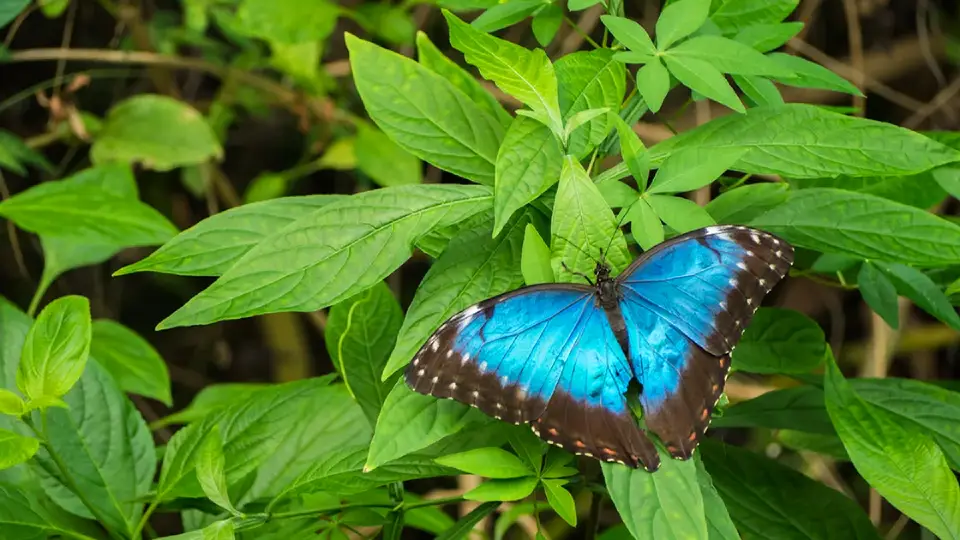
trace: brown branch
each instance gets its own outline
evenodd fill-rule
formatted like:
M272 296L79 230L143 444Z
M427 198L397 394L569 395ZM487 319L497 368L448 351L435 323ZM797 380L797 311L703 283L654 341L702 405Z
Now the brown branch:
M856 0L843 0L844 9L846 20L851 62L854 73L853 83L862 91L864 87L864 80L866 76L864 65L863 39L860 24L860 17ZM861 117L865 116L865 100L863 96L853 96L853 105L856 110L854 114Z

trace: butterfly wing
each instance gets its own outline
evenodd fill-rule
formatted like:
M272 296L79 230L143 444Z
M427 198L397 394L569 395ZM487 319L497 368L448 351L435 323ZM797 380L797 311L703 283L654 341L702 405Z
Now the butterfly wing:
M632 372L592 288L565 284L551 284L523 288L472 306L448 320L432 335L416 355L405 372L405 380L416 392L461 401L499 419L515 423L527 423L544 440L579 454L654 469L660 464L655 448L629 412L624 394L632 377Z
M630 362L642 387L640 399L647 428L659 436L674 457L688 459L708 425L712 410L720 396L730 365L729 357L763 298L786 274L793 261L793 248L773 235L740 226L717 226L698 230L672 239L645 253L617 278L622 296L621 309L627 326Z

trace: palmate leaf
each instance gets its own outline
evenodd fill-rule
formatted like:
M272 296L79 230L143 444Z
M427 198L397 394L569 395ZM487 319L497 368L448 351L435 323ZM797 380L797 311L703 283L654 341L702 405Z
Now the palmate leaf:
M792 71L775 62L756 50L737 41L717 36L704 35L692 38L672 48L665 53L666 58L687 58L696 59L708 63L723 73L743 75L753 75L773 77L780 77L788 79L792 76Z
M320 212L308 215L276 232L248 252L212 285L159 324L158 328L202 324L271 312L288 311L312 311L345 299L381 281L410 256L414 242L432 229L452 225L490 208L492 196L488 187L463 185L416 185L381 189L358 194L327 206Z

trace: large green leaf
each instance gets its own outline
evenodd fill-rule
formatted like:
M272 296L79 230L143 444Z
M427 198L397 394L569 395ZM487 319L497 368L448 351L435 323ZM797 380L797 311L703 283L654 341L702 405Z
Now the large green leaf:
M795 179L832 177L843 174L854 176L894 176L916 174L960 159L960 153L920 134L888 124L834 113L815 106L802 104L788 104L781 106L751 108L746 114L724 116L658 144L651 149L653 162L660 162L667 155L683 147L741 147L749 150L733 168L747 173L760 174L776 174ZM604 178L621 178L627 173L625 165L619 165L604 173Z
M159 328L201 324L271 312L316 310L350 297L383 280L410 256L414 242L432 229L451 225L490 208L492 196L488 187L462 185L416 185L387 188L361 193L326 206L322 211L305 216L263 240L214 283L161 323Z
M601 463L607 490L625 524L635 538L680 539L692 538L707 539L707 527L702 496L698 483L696 467L694 461L680 461L664 456L660 469L652 474L642 469L633 469L619 464Z
M169 376L165 362L156 350L143 338L125 326L110 320L102 319L93 322L90 355L112 375L123 391L137 394L155 399L171 407L172 401Z
M831 419L856 469L878 493L894 506L941 538L960 538L960 487L943 453L931 437L898 421L895 416L866 402L853 390L832 359L828 363L825 381L826 406Z
M230 500L225 472L225 458L223 452L223 443L218 427L214 426L207 434L204 442L201 446L197 457L196 472L199 483L206 497L222 508L235 515L240 514Z
M336 3L325 0L316 0L304 5L297 0L243 0L237 12L237 26L249 35L261 38L269 42L293 44L320 41L332 32L339 11Z
M387 395L395 382L395 378L382 379L383 370L394 346L403 320L403 314L399 304L391 291L383 282L332 307L329 312L327 324L324 334L328 353L340 372L345 384L372 424L375 423Z
M626 87L626 70L623 64L613 59L613 53L605 48L592 51L583 51L565 55L556 62L555 67L559 88L559 106L564 119L569 120L573 115L586 110L607 108L613 111L618 111L623 100ZM567 142L567 154L581 156L603 141L610 129L609 115L601 115L572 133Z
M731 518L724 502L713 483L712 479L706 470L699 455L695 459L697 474L697 479L703 500L709 540L739 540L740 536Z
M696 58L671 56L664 56L663 58L671 74L675 76L683 85L698 93L741 113L745 112L744 106L734 90L720 71L708 62Z
M738 370L759 373L807 373L821 364L826 351L826 346L824 332L816 322L797 311L772 308L761 308L756 314L733 353L732 360L732 367Z
M156 245L165 242L176 234L176 229L169 221L150 206L108 188L99 182L106 174L129 175L129 172L115 166L101 166L60 181L42 183L24 191L0 203L0 215L16 223L18 227L37 234L64 237L75 242L79 239L100 244L115 245L114 250L124 247Z
M715 180L742 157L746 150L737 148L731 149L716 148L710 149L689 148L677 151L666 158L656 174L647 192L652 193L675 193L692 191L709 184Z
M58 398L66 394L80 378L86 366L91 342L91 323L89 301L83 296L66 296L56 300L45 307L31 327L24 343L16 378L18 389L29 399Z
M792 74L791 70L781 66L761 53L748 46L733 40L713 35L701 35L688 40L666 52L667 57L693 58L708 63L723 73L744 75L775 76L789 78Z
M905 263L930 266L960 263L960 227L928 212L870 195L827 188L815 188L793 192L785 203L752 220L750 224L779 235L797 246L824 252L850 255L866 259L895 260Z
M459 234L451 243L427 273L417 290L402 325L397 342L383 373L384 380L409 363L419 349L436 329L451 316L477 302L516 288L524 283L519 263L526 224L534 219L535 211L531 209L515 218L497 238L491 238L489 220Z
M710 16L710 20L725 34L733 33L746 27L761 23L776 23L782 21L796 9L800 0L725 0Z
M558 84L554 68L543 49L528 50L520 46L485 33L464 22L448 11L444 11L450 30L450 41L454 47L464 53L465 60L478 68L484 78L493 82L503 91L519 100L541 116L555 134L563 130L558 98Z
M474 76L444 55L429 39L424 32L418 32L416 40L418 52L418 60L421 65L437 73L470 98L477 106L498 119L503 126L509 126L513 118L503 107L492 94L483 87Z
M463 452L442 456L434 460L438 463L467 473L492 478L507 479L534 475L535 471L513 454L500 448L488 447L470 450Z
M91 158L94 163L118 162L123 163L139 163L148 168L163 171L183 166L203 163L209 160L222 158L223 151L214 132L201 114L187 104L166 96L143 94L126 99L110 110L91 148Z
M210 385L203 388L186 408L165 417L155 422L152 427L162 427L173 424L185 424L200 420L209 414L230 404L244 401L252 394L266 387L268 383L224 383Z
M722 193L711 201L704 207L718 224L741 224L746 223L776 206L786 201L788 197L788 185L781 183L763 183L742 186Z
M899 325L899 309L898 294L894 285L877 267L872 261L865 261L862 265L857 278L857 283L864 300L873 311L882 317L890 327L896 329Z
M816 188L820 187L829 188L835 188L865 193L924 209L930 208L947 198L947 193L938 184L934 177L934 172L942 168L915 175L883 177L854 177L842 175L830 178L790 180L791 186L798 189Z
M13 485L0 482L0 532L8 540L41 540L51 537L70 538L78 540L93 540L101 537L100 529L87 522L81 520L54 507L49 507L41 494Z
M441 75L411 60L347 33L346 38L355 83L369 115L386 134L407 151L441 169L476 182L492 185L494 181L494 167L497 151L504 134L504 127L499 118L479 106L456 86Z
M215 425L219 427L224 447L228 485L232 486L256 469L273 462L277 469L259 479L250 491L269 493L271 483L294 477L300 472L295 468L308 466L310 461L329 449L324 439L336 434L345 438L329 440L330 444L340 444L368 433L368 426L356 415L343 417L351 408L359 413L359 408L346 398L345 387L339 386L328 387L331 376L266 387L251 394L246 399L217 410L176 433L167 446L155 495L156 500L164 501L179 496L200 496L202 492L194 472L198 455L207 434ZM314 413L332 407L330 416ZM327 425L341 426L327 433ZM345 428L354 428L353 432L341 433Z
M40 441L32 437L24 436L4 429L0 429L0 470L9 468L27 461L36 453L40 445Z
M493 234L498 235L514 212L536 199L558 181L563 161L563 153L559 141L550 129L534 119L518 115L509 128L497 156L494 211L495 219Z
M489 417L466 405L455 401L439 399L414 392L401 380L389 394L382 409L366 461L365 470L371 470L395 460L419 451L447 437L458 433L468 426L474 427L493 421Z
M713 480L713 484L725 502L731 517L744 538L774 538L786 540L840 540L851 539L878 540L879 536L866 515L856 502L839 492L811 479L800 473L765 457L737 447L706 439L701 442L702 459Z
M345 198L339 195L312 195L310 196L286 197L248 204L213 215L179 234L146 258L118 270L114 275L121 275L141 271L150 271L182 275L201 276L220 276L248 251L273 233L326 205Z
M604 261L612 267L615 273L621 271L630 263L632 258L616 220L597 187L589 178L579 162L569 156L565 158L558 191L554 205L551 226L552 262L555 275L560 276L560 281L583 280L570 272L580 272L590 275L595 269L597 261L601 261L601 250Z
M418 158L405 150L378 129L365 122L358 122L355 144L355 152L357 168L381 186L388 187L397 185L416 184L422 182L422 164Z
M960 317L942 290L927 276L918 270L900 263L873 261L872 264L876 265L892 282L898 292L914 301L920 307L955 330L960 330Z
M131 535L142 513L143 505L139 500L148 493L155 472L156 458L152 438L145 422L135 407L124 395L110 375L95 362L90 362L76 386L63 398L68 408L52 407L46 411L46 444L37 455L34 469L40 474L46 493L64 509L80 517L95 518L113 532Z
M830 434L835 431L826 413L822 389L811 386L800 386L768 392L755 398L734 404L726 408L721 415L713 419L712 426L720 428L733 427L760 427L772 429L792 429L813 433Z

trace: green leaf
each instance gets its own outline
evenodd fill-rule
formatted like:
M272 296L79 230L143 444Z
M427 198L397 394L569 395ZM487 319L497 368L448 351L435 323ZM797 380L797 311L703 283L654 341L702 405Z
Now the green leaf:
M710 64L704 61L692 58L675 56L663 56L669 70L679 81L692 90L701 94L738 112L745 112L744 107L733 89L724 77L722 73ZM698 1L700 0L682 0L686 2Z
M437 540L460 540L467 537L477 524L486 517L496 511L500 505L500 501L491 501L480 505L463 517L452 527L437 537Z
M533 32L539 44L543 47L548 47L553 40L562 24L564 15L563 8L557 3L551 3L542 8L533 18L531 26ZM542 5L541 0L537 0L538 4Z
M614 116L614 121L619 137L621 154L632 176L636 179L638 186L642 191L646 190L650 167L649 156L645 147L637 135L629 125L618 116Z
M543 283L553 283L554 277L550 259L550 250L537 231L533 224L527 223L525 227L521 256L521 271L526 285L531 285Z
M763 308L758 310L733 353L732 364L734 369L756 373L808 373L820 365L826 352L826 346L824 332L816 322L797 311L773 308Z
M960 167L950 166L944 166L930 171L933 179L942 189L954 197L960 196Z
M0 168L5 168L22 176L28 174L25 165L29 164L46 172L53 172L53 167L42 155L30 147L19 137L7 131L0 129ZM2 63L4 50L0 50L0 61ZM0 20L4 13L0 11ZM0 10L4 8L0 5Z
M626 267L632 259L616 220L596 186L576 160L568 155L565 160L553 212L551 225L552 263L555 274L563 281L569 281L577 276L571 272L593 273L597 261L601 259L600 251L610 246L602 255L616 272Z
M230 209L207 218L176 236L148 257L118 270L114 275L122 275L142 271L149 271L192 276L218 276L223 274L251 249L272 234L299 219L315 212L325 205L345 199L343 195L313 195L309 196L287 197L248 204Z
M544 460L544 455L548 450L548 445L531 431L527 426L518 426L520 427L508 430L508 440L515 453L526 463L534 474L539 474L543 468Z
M729 168L736 164L747 151L742 148L723 149L719 148L708 149L686 148L673 153L664 160L648 190L649 193L675 193L693 191L709 184L719 177Z
M749 222L758 216L786 201L788 197L789 186L783 183L762 183L742 186L722 193L711 201L704 207L718 224L741 224Z
M630 19L625 18L612 15L602 15L601 20L604 25L622 45L631 50L640 53L651 55L655 55L657 50L645 29L638 23Z
M960 330L960 317L942 290L927 276L918 270L900 263L875 261L872 263L890 279L898 292L913 301L920 307L955 330Z
M170 407L172 403L169 374L164 360L148 342L127 327L113 321L102 319L93 322L90 355L112 375L123 391L155 399Z
M60 181L42 183L24 191L0 203L0 215L13 221L22 229L42 235L67 239L76 242L79 238L83 243L110 244L115 252L124 247L156 245L165 242L176 234L176 229L168 220L151 207L126 196L121 196L93 181L101 179L104 175L116 173L129 176L129 172L114 166L101 166Z
M493 82L504 92L515 97L533 110L548 119L548 125L554 133L562 133L562 125L558 98L557 79L553 66L543 50L539 49L531 51L520 46L484 33L465 23L448 11L444 11L450 30L451 44L463 53L466 61L477 67L484 78Z
M330 376L265 387L251 394L244 400L213 411L202 419L177 432L167 445L154 500L165 501L179 496L194 497L203 495L195 473L198 456L206 436L215 425L220 427L226 459L227 486L233 486L256 469L272 469L270 475L259 476L250 491L269 493L274 490L268 484L272 482L289 482L321 455L337 445L367 439L370 429L360 418L359 408L347 398L346 389L341 385L329 385ZM328 410L329 415L304 415L303 411ZM352 408L357 414L350 414Z
M867 261L862 264L857 280L859 288L864 300L872 310L882 317L891 328L897 329L899 325L899 311L897 290L894 285L877 267L873 262Z
M628 208L638 200L640 195L635 189L617 180L603 182L597 184L597 188L610 208Z
M494 166L497 152L504 135L503 121L479 105L458 86L446 79L446 73L439 74L411 60L348 34L346 38L355 84L370 117L393 141L412 154L441 169L475 182L492 185L494 181Z
M499 448L488 447L471 450L464 452L442 456L434 460L442 465L458 469L469 474L473 474L490 478L504 479L530 476L535 473L516 456Z
M403 315L400 305L387 285L381 283L330 308L324 335L328 353L341 375L345 384L366 415L371 424L375 423L385 399L395 382L394 378L381 379L385 365L395 345L397 335L402 323Z
M396 344L382 376L385 379L406 365L437 328L454 314L477 302L519 287L523 282L522 272L516 263L521 256L526 224L531 222L534 211L529 209L515 218L497 238L491 237L489 220L460 233L431 267L418 288L404 320Z
M415 185L380 189L357 194L326 207L320 212L305 216L273 234L248 252L212 285L158 325L159 329L201 324L278 311L313 311L350 297L382 280L410 257L414 241L432 229L451 225L489 208L491 196L489 188L463 185Z
M812 386L799 386L769 392L752 399L734 404L725 409L722 415L715 417L712 421L712 426L720 428L737 427L760 427L772 429L793 429L813 433L830 434L834 431L825 410L822 390Z
M477 487L464 494L464 498L468 500L479 501L515 501L523 499L532 494L538 483L537 477L526 477L524 478L498 479L485 481Z
M915 174L960 159L958 152L919 134L888 124L834 113L815 106L800 104L787 104L782 106L752 108L744 115L727 115L660 143L650 150L655 163L681 147L743 147L749 150L737 164L737 170L755 174L775 174L794 179L831 177L843 174L854 176L894 176Z
M670 74L659 58L648 63L638 70L636 81L637 88L644 101L648 106L651 112L657 113L660 110L665 99L671 88Z
M227 481L225 473L225 459L223 451L223 443L218 426L213 426L205 438L199 449L196 462L196 474L203 493L212 501L235 516L240 514L230 501L227 486Z
M509 127L497 156L494 208L495 220L493 235L498 235L514 213L537 198L558 181L563 161L563 154L559 141L548 127L530 118L518 116Z
M877 492L894 506L941 538L960 538L960 487L941 450L930 437L897 421L896 417L867 403L855 393L831 358L828 363L825 381L826 404L827 410L856 469Z
M479 83L475 77L448 58L435 46L423 32L418 32L417 39L418 58L421 65L438 74L473 101L475 105L497 119L504 127L509 126L513 118L503 107L496 98Z
M690 200L680 197L657 195L650 195L644 197L651 207L662 221L676 231L683 233L716 224L706 210Z
M641 198L629 209L626 219L631 225L632 236L645 252L664 240L664 229L660 219L656 211L651 207L647 198Z
M784 104L784 100L775 84L768 80L759 76L741 75L733 75L732 77L737 85L755 106L776 106Z
M181 534L163 537L157 540L232 540L236 539L234 522L230 520L221 520L210 524L202 529L191 531Z
M22 436L16 433L4 429L0 429L0 470L9 468L29 460L38 450L40 445L40 441L31 437Z
M81 540L102 538L101 528L93 526L88 522L72 516L48 504L47 500L43 499L40 492L26 487L7 483L0 483L0 531L4 532L5 538L12 540L38 540L51 537L70 538Z
M567 7L570 11L580 11L590 7L597 4L603 0L568 0Z
M332 32L339 12L337 5L326 0L312 1L308 4L302 4L297 0L242 0L237 11L237 21L245 34L263 39L269 42L292 44L323 40Z
M710 475L706 470L699 455L694 458L697 472L697 479L704 504L705 516L707 523L708 538L714 540L739 540L740 536L728 512L725 504L713 483Z
M230 404L245 401L254 393L264 388L267 384L253 383L225 383L206 386L200 391L186 408L156 421L152 426L154 429L173 424L183 424L197 421L202 419L209 414Z
M656 37L658 49L662 51L666 50L674 43L685 37L689 36L701 27L706 22L711 3L710 0L678 0L667 6L662 12L656 23Z
M97 164L110 162L139 163L146 168L164 171L183 166L203 163L211 159L221 159L224 154L215 134L201 114L187 104L166 96L143 94L126 99L110 110L91 148L91 160Z
M693 461L681 461L665 457L659 470L652 474L640 469L633 469L619 464L601 463L608 492L618 512L634 538L707 538L707 530L702 496L697 481L697 471Z
M66 394L80 378L87 363L91 340L91 323L89 301L83 296L65 296L52 302L44 308L31 327L24 343L16 379L18 389L30 400L48 397L58 398Z
M26 405L21 397L11 391L4 388L0 388L0 414L20 417L26 412Z
M790 71L793 75L792 77L775 77L781 84L802 88L822 89L845 93L857 96L863 96L863 94L856 86L827 68L806 59L784 53L772 53L766 57L773 62Z
M124 395L112 378L95 361L87 364L79 383L63 398L69 408L51 408L46 411L46 443L36 455L34 470L40 477L45 491L59 506L78 516L96 519L110 530L125 536L131 535L142 513L143 505L140 499L146 495L155 473L156 459L152 438L145 422L135 407Z
M707 63L723 73L777 77L788 79L792 76L792 71L750 47L739 42L718 36L702 35L690 39L668 51L665 55L668 61L672 58L679 59L692 59Z
M892 260L921 265L944 265L960 263L960 227L922 210L865 194L825 188L815 188L792 192L786 202L753 220L752 225L779 235L796 246L824 252L846 254L868 259ZM837 221L837 215L842 215L844 219Z
M514 525L524 516L533 514L537 507L535 502L529 501L517 503L499 514L496 518L494 529L494 540L503 540Z
M624 98L626 86L626 70L623 64L615 60L611 52L605 49L591 51L581 51L563 56L556 63L555 67L559 88L559 105L563 120L569 120L575 115L585 110L608 108L612 111L618 111ZM567 142L568 154L579 156L585 155L593 148L604 140L610 130L610 121L607 116L599 116L590 121L587 128L575 131L570 136Z
M837 460L842 461L849 462L850 460L843 445L838 436L831 434L810 433L801 431L784 429L776 431L776 439L785 446L790 449L819 453Z
M499 3L486 10L478 17L472 21L471 25L478 31L489 33L508 27L521 21L545 5L542 0L511 0L513 1Z
M359 122L357 126L357 135L355 143L355 152L358 168L381 186L386 187L409 184L417 184L421 182L421 163L419 159L402 148L381 131L363 122Z
M572 527L576 527L577 521L577 517L575 501L569 491L562 486L567 482L565 480L543 479L542 483L547 500L551 507L556 511L558 515Z
M923 209L927 209L943 201L947 195L934 178L932 170L916 175L885 177L852 177L843 175L830 178L794 180L789 182L794 189L806 189L819 187L844 189L873 195Z
M16 18L29 4L29 0L4 0L4 2L0 3L0 29Z
M572 133L576 133L579 128L602 115L606 115L611 110L608 108L601 108L597 109L590 109L579 112L571 116L564 127L564 131L563 134L565 139L569 139Z
M803 29L805 23L799 22L790 22L786 23L761 23L742 28L733 39L750 47L762 53L768 52L778 48L786 43Z
M492 420L478 411L458 402L450 400L441 400L414 392L401 380L387 397L375 430L364 469L369 471L402 457L418 451L446 437L458 433L468 426L475 426Z
M745 538L774 538L786 540L825 540L846 539L879 540L879 536L866 515L855 500L773 460L741 448L720 443L712 439L704 439L701 444L703 463L737 528Z
M727 0L710 16L710 20L714 23L723 34L731 34L753 25L765 23L777 23L782 21L796 9L800 0Z

